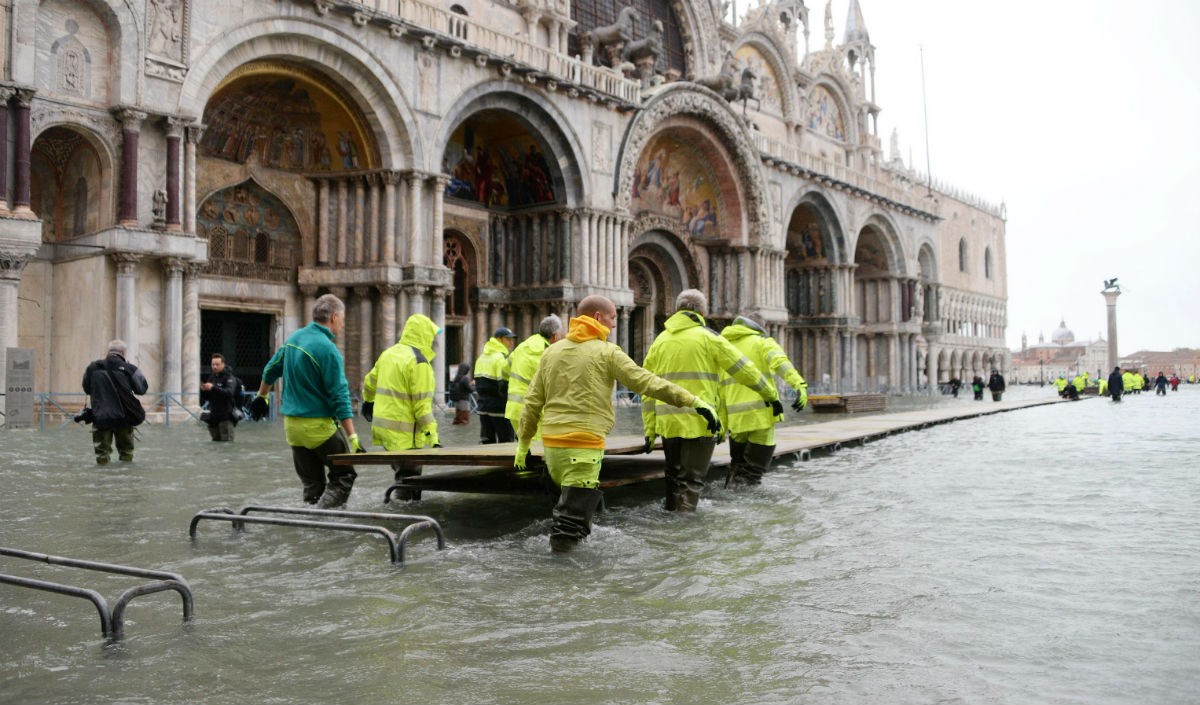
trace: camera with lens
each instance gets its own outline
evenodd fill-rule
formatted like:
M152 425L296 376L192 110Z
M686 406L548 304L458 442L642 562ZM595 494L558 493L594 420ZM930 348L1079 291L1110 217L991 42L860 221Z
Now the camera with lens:
M84 407L78 414L73 417L73 421L77 423L85 423L90 424L94 422L94 415L93 410L89 407Z

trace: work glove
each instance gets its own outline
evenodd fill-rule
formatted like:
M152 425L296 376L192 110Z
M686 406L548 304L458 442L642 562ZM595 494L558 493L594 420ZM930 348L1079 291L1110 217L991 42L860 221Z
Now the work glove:
M529 452L529 446L519 442L514 459L514 467L520 470L525 470L526 468L527 457Z
M365 453L367 452L360 443L359 438L357 433L349 435L349 441L351 450L355 453Z
M807 392L803 389L799 389L797 397L791 405L792 409L797 412L801 412L806 407L807 401Z
M701 399L697 398L693 406L697 413L705 419L709 433L715 436L721 429L721 425L713 408Z
M771 408L772 416L778 417L783 415L784 411L781 401L777 400L774 400L764 403Z
M655 444L656 436L646 436L642 452L648 454L653 450Z
M268 416L269 412L269 405L268 398L259 394L251 402L249 407L252 420L259 421Z
M373 412L374 402L369 402L363 401L360 412L363 418L368 422L372 422L373 418Z

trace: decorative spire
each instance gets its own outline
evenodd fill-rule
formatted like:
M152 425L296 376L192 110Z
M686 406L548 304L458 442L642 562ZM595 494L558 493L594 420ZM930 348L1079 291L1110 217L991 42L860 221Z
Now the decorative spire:
M826 45L826 49L832 49L834 37L834 30L832 12L832 0L827 0L824 15L824 21Z
M860 43L865 45L870 43L869 35L858 0L850 0L843 43L849 45Z

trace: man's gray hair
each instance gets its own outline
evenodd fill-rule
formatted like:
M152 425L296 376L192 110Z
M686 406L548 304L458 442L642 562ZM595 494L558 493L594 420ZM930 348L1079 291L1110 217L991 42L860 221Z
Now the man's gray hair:
M538 328L538 332L544 337L549 339L559 334L563 331L563 324L560 318L556 315L550 315L542 319Z
M684 289L677 297L675 303L675 307L677 311L684 310L693 311L702 315L707 315L708 301L704 293L697 289Z
M345 315L345 305L343 301L335 295L327 293L319 297L314 304L312 311L312 321L319 323L329 323L333 314Z
M125 356L127 352L127 345L122 339L112 339L108 345L108 353L113 355L113 353Z

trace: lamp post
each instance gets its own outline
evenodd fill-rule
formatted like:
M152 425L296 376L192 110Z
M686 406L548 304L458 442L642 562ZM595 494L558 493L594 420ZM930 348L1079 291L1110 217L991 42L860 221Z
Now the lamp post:
M1044 363L1044 359L1039 360L1040 372L1040 386L1045 387Z

